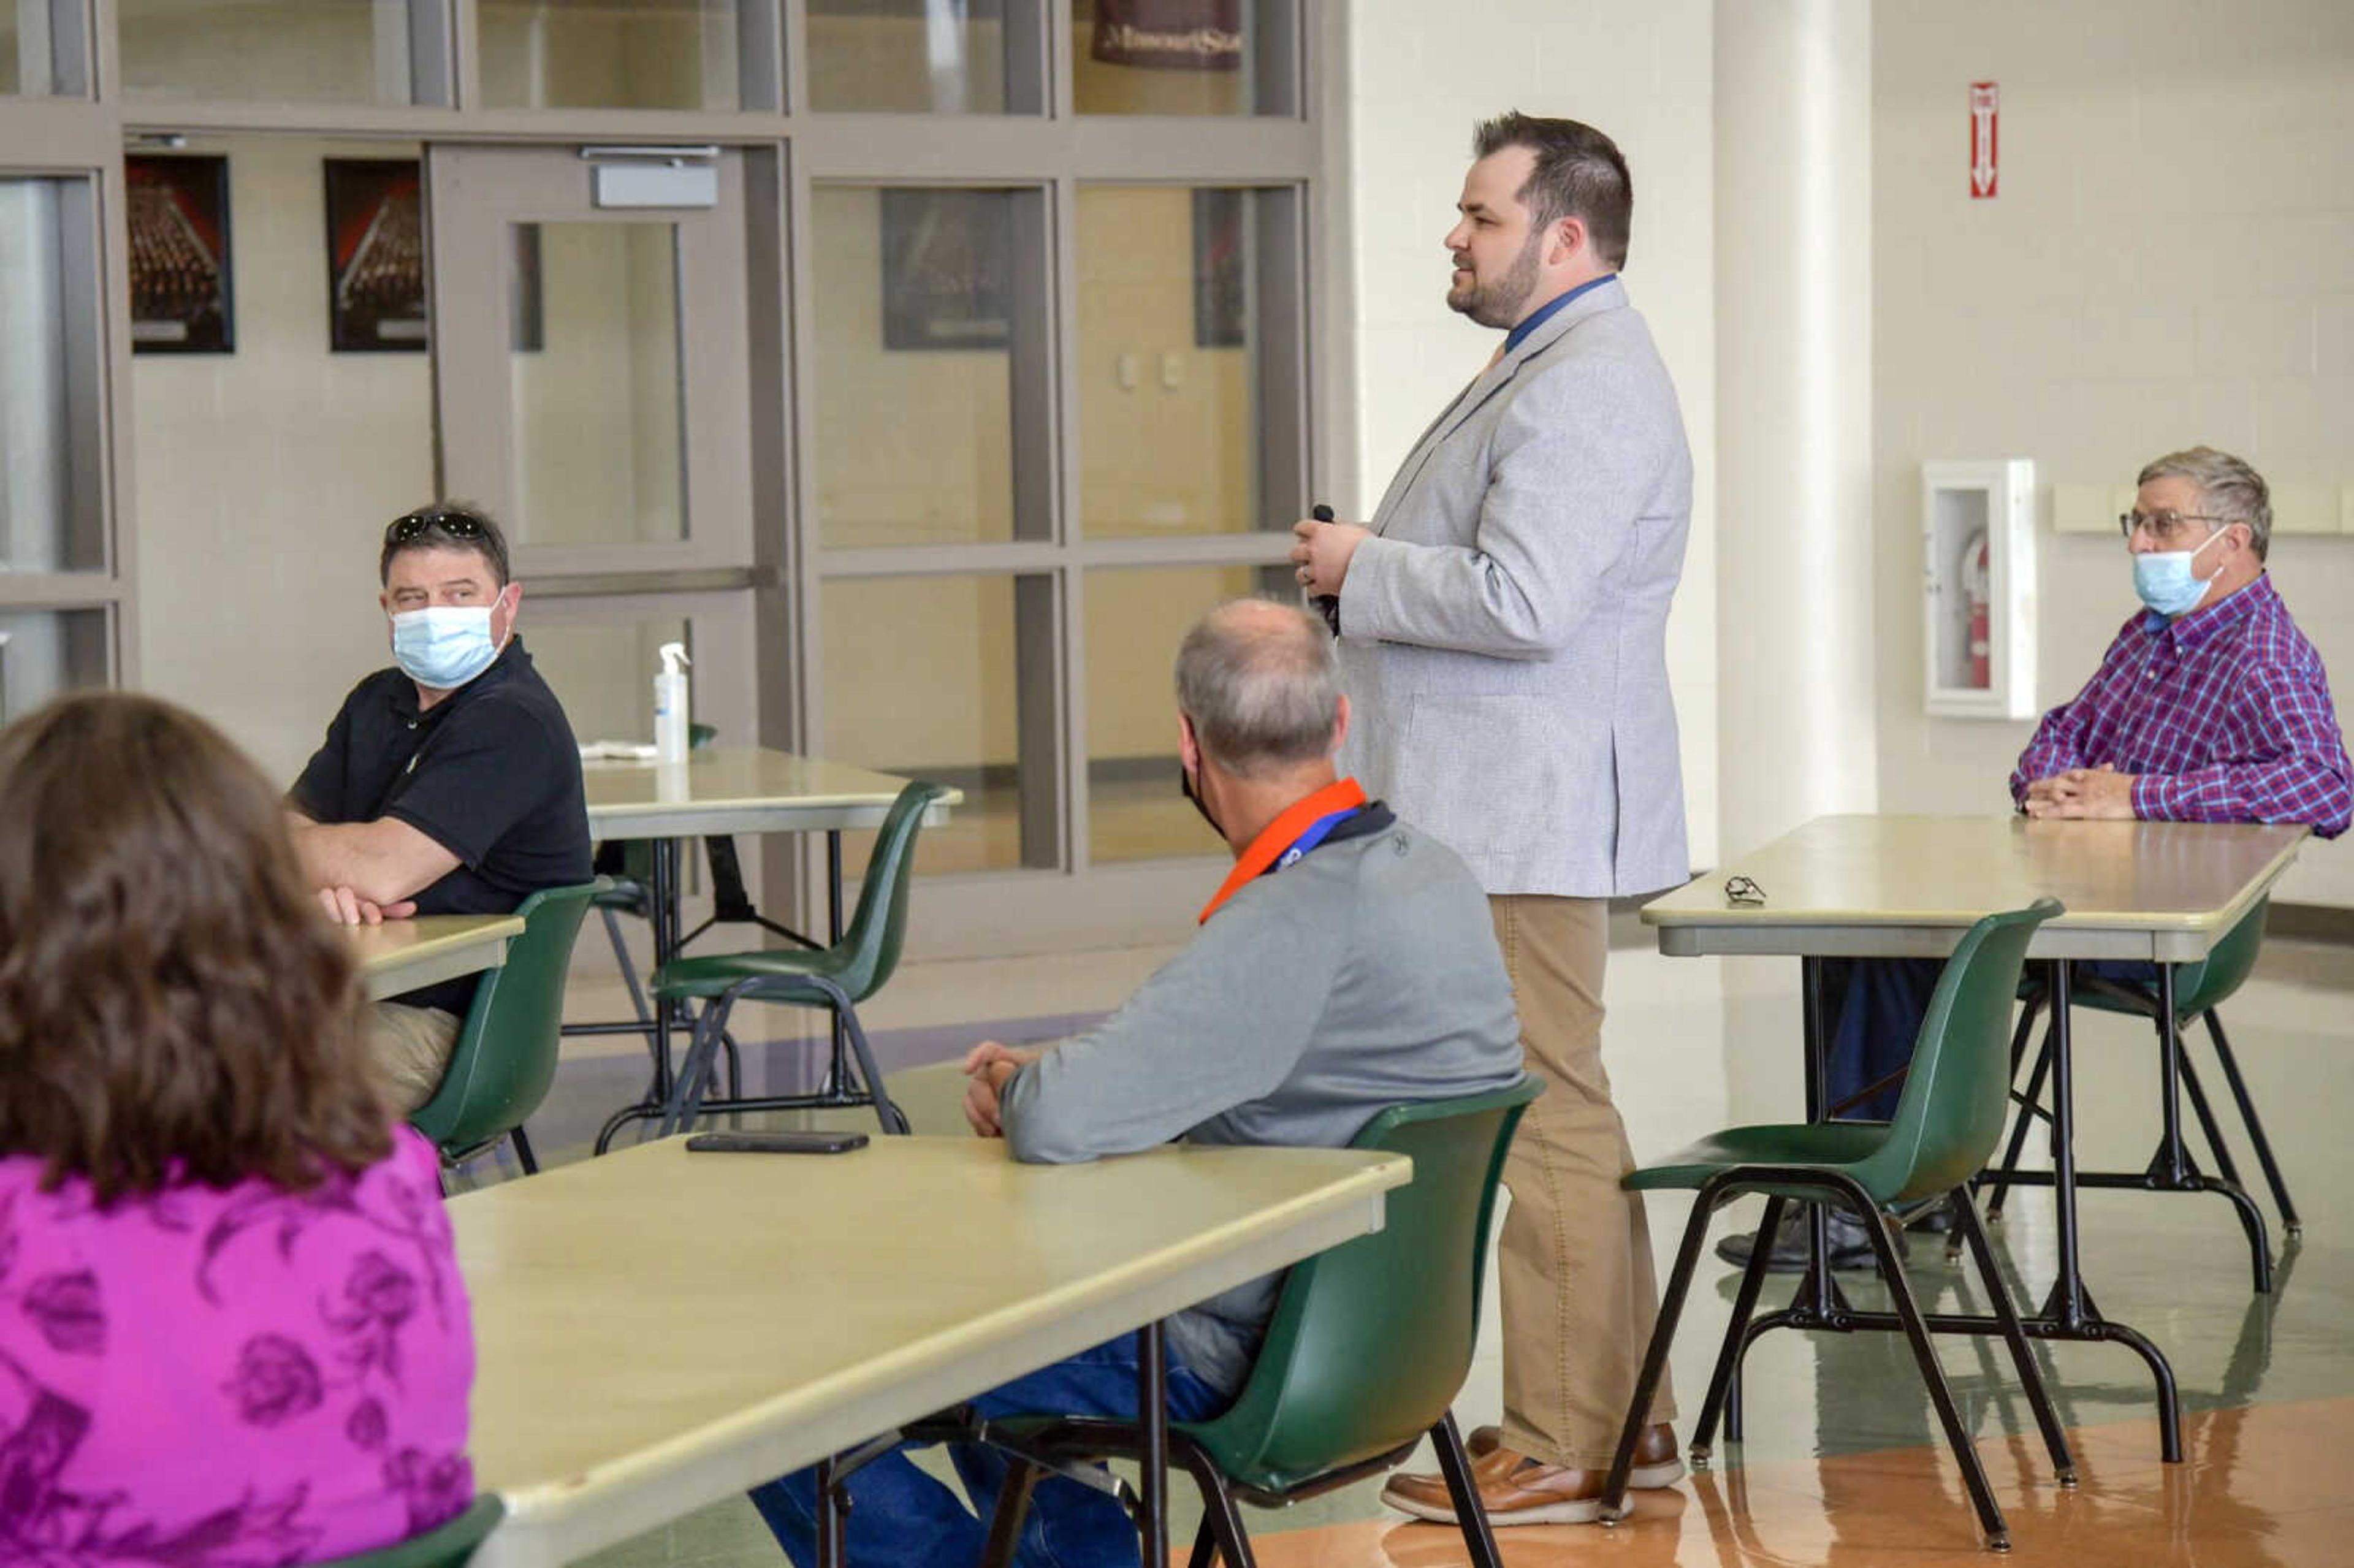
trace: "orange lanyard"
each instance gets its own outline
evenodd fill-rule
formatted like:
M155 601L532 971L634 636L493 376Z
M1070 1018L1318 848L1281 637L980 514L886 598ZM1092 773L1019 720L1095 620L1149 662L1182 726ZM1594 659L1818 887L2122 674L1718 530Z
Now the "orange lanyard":
M1363 806L1367 799L1361 786L1352 779L1342 779L1322 788L1286 809L1251 842L1198 918L1204 924L1243 887L1266 872L1316 822L1326 816Z

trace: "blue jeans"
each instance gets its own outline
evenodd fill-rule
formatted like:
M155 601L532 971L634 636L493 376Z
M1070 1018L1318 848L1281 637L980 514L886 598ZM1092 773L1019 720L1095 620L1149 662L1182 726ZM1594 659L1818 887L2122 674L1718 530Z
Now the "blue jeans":
M988 1522L1013 1462L986 1445L953 1444L949 1456L979 1516L967 1509L951 1489L911 1463L904 1446L856 1471L850 1478L846 1563L854 1568L954 1568L978 1563L986 1542ZM1113 1498L1063 1478L1049 1478L1035 1489L1015 1561L1021 1568L1138 1568L1139 1536L1127 1513ZM1131 1333L1011 1382L969 1403L986 1419L1025 1414L1136 1419L1140 1337ZM792 1563L806 1568L816 1563L816 1474L812 1467L761 1485L749 1496ZM1203 1420L1221 1413L1232 1401L1184 1368L1172 1350L1169 1356L1168 1414L1174 1420Z
M1945 966L1942 959L1861 959L1824 960L1824 1000L1832 1018L1826 1108L1839 1104L1907 1065L1930 999ZM2072 981L2095 976L2126 987L2156 984L2157 967L2145 961L2095 960L2072 964ZM1892 1120L1902 1087L1899 1082L1840 1115L1840 1119Z

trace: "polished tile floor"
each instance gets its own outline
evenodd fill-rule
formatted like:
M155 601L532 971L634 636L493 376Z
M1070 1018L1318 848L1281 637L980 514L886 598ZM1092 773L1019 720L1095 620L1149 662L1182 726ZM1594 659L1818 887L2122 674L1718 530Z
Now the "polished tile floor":
M2044 1363L2079 1452L2083 1486L2068 1492L2053 1484L1999 1346L1948 1341L1943 1361L2010 1520L2017 1563L2354 1565L2354 1233L2334 1200L2354 1162L2343 1128L2354 1075L2354 950L2275 941L2226 1018L2308 1227L2268 1298L2251 1294L2245 1243L2226 1202L2216 1197L2098 1192L2084 1198L2086 1278L2102 1310L2145 1331L2171 1357L2184 1393L2188 1464L2160 1464L2147 1376L2129 1351L2107 1345L2044 1347ZM1720 1446L1716 1468L1644 1502L1626 1526L1523 1529L1503 1541L1512 1568L1569 1563L1870 1565L1984 1561L1964 1493L1900 1339L1881 1335L1805 1338L1785 1332L1763 1340L1748 1361L1746 1444ZM1797 966L1775 960L1670 959L1632 945L1613 951L1606 1057L1638 1156L1657 1157L1712 1127L1798 1114ZM953 1074L926 1067L980 1033L1036 1037L1111 1005L1164 955L1138 949L994 963L910 965L875 1005L874 1026L920 1131L957 1128ZM1251 1522L1268 1568L1375 1568L1465 1562L1458 1537L1385 1511L1369 1484ZM2146 1028L2096 1014L2078 1021L2082 1160L2088 1165L2139 1169L2156 1143L2156 1062ZM708 1568L782 1561L747 1503L708 1508L594 1559L599 1568ZM642 1059L628 1042L586 1043L535 1130L550 1159L575 1157L599 1113L620 1101ZM2052 1272L2053 1241L2048 1196L2022 1192L1994 1237L2020 1295L2039 1298ZM1712 1262L1696 1288L1673 1362L1688 1411L1696 1406L1732 1290ZM1922 1298L1976 1306L1975 1295L1935 1243L1914 1245L1909 1275ZM1458 1410L1465 1425L1495 1418L1500 1394L1492 1320ZM1681 1199L1653 1200L1650 1214L1663 1271L1687 1211ZM1858 1306L1880 1294L1865 1277L1846 1276ZM1718 1223L1730 1230L1754 1221L1754 1201Z

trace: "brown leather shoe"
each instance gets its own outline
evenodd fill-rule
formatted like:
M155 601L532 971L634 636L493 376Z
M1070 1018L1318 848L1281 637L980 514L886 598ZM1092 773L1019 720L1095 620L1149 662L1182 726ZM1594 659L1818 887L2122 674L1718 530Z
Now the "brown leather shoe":
M1473 1453L1472 1481L1491 1527L1590 1522L1598 1517L1606 1468L1589 1469L1553 1466L1502 1446L1497 1428L1476 1429L1466 1447ZM1453 1503L1442 1474L1394 1475L1382 1491L1383 1502L1420 1519L1450 1523L1457 1520ZM1629 1479L1630 1489L1656 1489L1672 1485L1685 1475L1670 1425L1659 1423L1645 1429L1639 1438Z

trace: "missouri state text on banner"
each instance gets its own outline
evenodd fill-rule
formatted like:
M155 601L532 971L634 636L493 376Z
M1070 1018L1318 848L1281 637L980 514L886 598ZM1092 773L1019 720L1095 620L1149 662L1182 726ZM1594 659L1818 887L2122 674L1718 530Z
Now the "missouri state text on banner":
M1108 63L1166 69L1231 71L1238 69L1242 55L1242 0L1096 0L1091 51L1094 59Z

